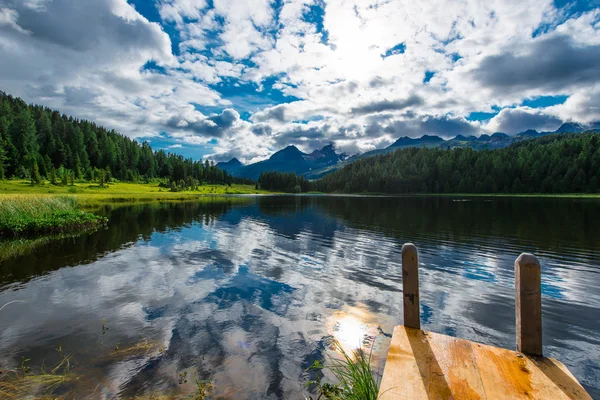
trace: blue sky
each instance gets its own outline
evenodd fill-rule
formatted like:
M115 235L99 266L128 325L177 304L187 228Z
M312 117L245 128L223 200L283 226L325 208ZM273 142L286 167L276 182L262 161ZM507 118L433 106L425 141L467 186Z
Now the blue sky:
M427 2L366 0L87 0L85 8L76 0L0 0L0 88L27 101L43 104L80 118L89 119L142 141L148 139L154 148L161 148L198 159L225 160L235 156L247 163L263 159L290 143L307 152L332 142L341 150L352 154L386 146L401 136L480 134L499 131L514 134L528 129L554 130L567 120L587 124L600 119L600 2L559 0L479 1L432 0Z

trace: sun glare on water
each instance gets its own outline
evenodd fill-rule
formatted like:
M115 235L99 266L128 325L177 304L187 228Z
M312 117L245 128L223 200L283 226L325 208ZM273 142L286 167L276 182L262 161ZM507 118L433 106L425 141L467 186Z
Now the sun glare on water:
M370 322L370 314L364 310L359 308L352 308L344 312L345 311L341 311L333 315L330 320L329 327L329 332L346 352L351 352L359 348L369 344L370 339L376 336L376 325Z

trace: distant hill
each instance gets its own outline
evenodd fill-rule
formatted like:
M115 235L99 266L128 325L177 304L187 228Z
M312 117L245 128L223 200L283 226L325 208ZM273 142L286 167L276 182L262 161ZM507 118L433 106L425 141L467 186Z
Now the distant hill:
M234 158L226 162L220 162L216 164L216 167L223 170L228 172L230 174L235 175L240 169L244 167L244 165L236 158Z
M600 193L600 171L594 163L600 156L600 133L560 133L514 143L510 146L486 151L466 151L462 149L424 148L419 150L404 148L384 155L362 159L309 184L309 190L331 193L383 193L394 194L419 193ZM504 140L503 135L490 135L490 141L495 136L499 140ZM270 181L278 182L273 176Z
M317 179L360 159L388 153L401 149L413 147L422 148L453 148L470 147L476 150L504 148L515 142L533 139L555 133L579 133L584 131L593 132L600 132L600 122L585 125L569 122L563 124L555 132L540 132L530 129L513 136L501 132L497 132L490 135L470 136L459 135L447 140L435 135L424 135L418 138L401 137L388 147L381 149L377 149L348 157L344 154L337 154L332 143L309 154L304 153L294 146L289 146L273 154L269 159L244 166L238 159L234 158L229 161L217 163L218 167L237 177L246 178L257 180L261 173L267 171L292 172L310 179Z
M316 169L320 169L338 164L345 159L345 155L336 153L333 144L329 144L321 149L316 150L309 154L304 153L294 146L289 146L273 154L269 159L245 166L242 165L237 159L233 159L225 163L218 163L217 166L226 170L235 176L257 180L261 173L266 171L293 172L299 175L305 175Z
M391 152L404 148L415 147L421 148L425 147L430 148L440 147L447 148L470 147L476 150L504 148L515 142L532 139L556 133L600 132L600 122L596 122L586 126L576 123L565 123L553 132L541 132L531 129L520 133L514 136L510 136L501 132L497 132L491 135L483 134L479 137L471 136L458 135L452 139L446 140L438 136L433 136L425 135L419 138L401 137L391 145L383 149L378 149L353 156L339 163L319 169L313 170L303 175L309 179L316 179L335 171L357 160Z

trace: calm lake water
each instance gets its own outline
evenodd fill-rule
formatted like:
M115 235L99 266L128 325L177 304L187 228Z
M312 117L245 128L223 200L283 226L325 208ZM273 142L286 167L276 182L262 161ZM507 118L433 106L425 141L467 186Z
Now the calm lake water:
M515 347L513 261L522 252L534 252L542 262L544 352L563 361L595 397L600 389L600 201L579 199L493 199L316 197L268 196L181 203L124 206L101 210L111 218L108 229L89 235L43 244L22 255L0 261L0 306L13 301L0 311L0 365L16 368L24 355L33 369L60 362L57 348L72 356L72 373L81 377L72 387L77 397L116 398L144 394L193 390L195 379L211 379L219 395L237 399L302 399L308 377L303 371L316 360L326 360L333 337L349 348L374 339L376 367L382 368L393 326L402 323L401 245L413 241L420 250L421 318L424 329L508 348Z

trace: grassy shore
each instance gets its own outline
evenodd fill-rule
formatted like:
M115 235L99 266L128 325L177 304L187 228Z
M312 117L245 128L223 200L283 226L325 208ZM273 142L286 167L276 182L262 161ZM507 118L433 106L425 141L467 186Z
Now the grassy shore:
M63 196L18 195L14 196L0 196L0 237L19 237L23 236L57 234L94 229L106 223L106 219L90 213L79 210L77 199L73 197Z
M5 180L0 182L0 199L16 195L46 195L50 197L65 195L71 196L77 199L80 206L87 207L105 203L136 202L192 200L201 196L214 195L259 194L274 193L263 190L258 190L252 185L241 185L235 184L231 186L221 185L202 185L195 191L189 191L171 192L167 189L159 187L157 183L111 183L103 188L94 183L76 183L72 186L60 186L52 185L48 182L39 186L31 186L29 182L24 180Z

